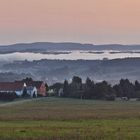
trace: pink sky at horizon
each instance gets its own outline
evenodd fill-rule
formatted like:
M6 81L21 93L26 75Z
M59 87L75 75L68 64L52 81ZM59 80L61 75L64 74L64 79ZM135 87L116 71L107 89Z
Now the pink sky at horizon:
M102 44L111 43L134 44L140 44L140 7L140 0L75 0L38 0L10 0L0 0L0 44L9 44L21 42L56 41L54 42L78 42L85 43Z

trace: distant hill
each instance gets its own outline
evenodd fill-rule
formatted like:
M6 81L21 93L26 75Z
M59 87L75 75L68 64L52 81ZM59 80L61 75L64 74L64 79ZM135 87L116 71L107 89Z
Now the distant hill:
M4 53L21 52L38 52L42 53L48 51L58 51L65 50L63 51L68 50L68 51L72 50L117 50L121 51L125 50L123 51L132 50L140 50L140 45L124 45L116 44L100 45L87 44L73 43L68 43L70 42L63 43L59 43L43 42L38 42L34 43L24 43L20 44L6 45L0 46L0 53Z
M127 58L125 59L105 60L46 60L32 61L16 61L11 63L5 64L4 65L0 67L2 73L0 73L0 81L13 80L21 78L23 79L23 76L29 75L31 77L36 80L40 80L47 81L48 84L50 84L58 82L62 82L66 79L71 80L71 79L74 75L82 77L83 80L86 80L87 77L89 77L95 81L98 82L103 80L107 80L110 84L118 83L118 81L122 78L127 78L132 81L136 80L140 80L140 58ZM6 72L13 72L9 74L3 74Z

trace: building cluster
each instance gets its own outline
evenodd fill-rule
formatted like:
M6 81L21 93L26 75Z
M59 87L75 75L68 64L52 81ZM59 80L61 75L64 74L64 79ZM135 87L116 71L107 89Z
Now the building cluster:
M0 93L14 93L19 97L25 96L26 98L26 96L29 97L35 98L39 96L46 96L46 87L44 82L42 81L34 81L30 78L27 78L20 81L8 82L0 82Z

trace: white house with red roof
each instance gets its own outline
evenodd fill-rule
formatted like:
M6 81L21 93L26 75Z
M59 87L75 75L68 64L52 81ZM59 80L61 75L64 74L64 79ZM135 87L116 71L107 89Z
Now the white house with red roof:
M11 93L15 92L17 96L22 96L23 94L27 94L29 96L33 98L33 97L42 96L46 96L46 90L45 83L42 81L34 81L30 78L26 78L26 79L21 80L23 81L7 82L0 82L0 93L5 92L3 93L7 92L10 93L11 91Z

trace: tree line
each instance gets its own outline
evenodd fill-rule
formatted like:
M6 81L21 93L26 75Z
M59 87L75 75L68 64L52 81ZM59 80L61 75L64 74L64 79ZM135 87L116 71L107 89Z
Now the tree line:
M131 82L127 79L121 79L118 84L114 85L109 84L107 81L104 81L96 83L92 80L89 78L86 79L85 83L82 82L82 78L78 77L79 76L75 76L72 78L72 82L69 83L66 79L64 82L65 83L57 83L51 86L50 88L55 90L55 96L67 97L74 98L91 99L100 99L111 100L115 100L116 97L127 97L127 99L134 98L140 98L140 84L137 80L133 83Z

